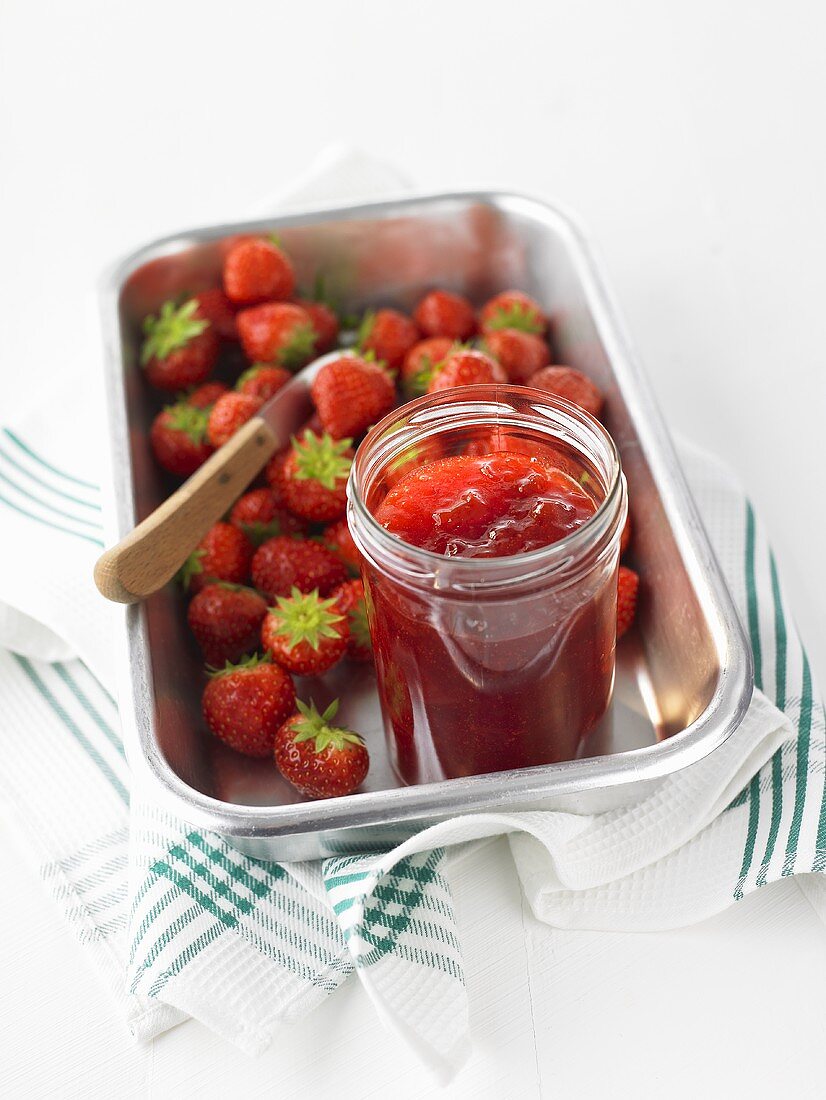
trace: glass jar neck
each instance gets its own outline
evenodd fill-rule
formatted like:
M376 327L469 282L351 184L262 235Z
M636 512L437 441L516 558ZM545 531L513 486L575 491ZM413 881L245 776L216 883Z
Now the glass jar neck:
M572 583L611 551L625 521L626 493L618 453L610 436L596 420L567 401L529 388L505 385L464 386L461 398L453 391L421 397L390 414L373 427L357 451L348 483L348 518L352 535L361 553L374 567L410 588L476 595L500 589L505 597L524 593L536 585ZM445 454L481 433L508 442L516 449L530 438L533 446L550 448L581 468L580 483L587 486L597 505L595 514L572 534L540 549L503 557L448 557L408 544L383 528L373 516L387 489L387 475L393 468L423 466L430 454Z

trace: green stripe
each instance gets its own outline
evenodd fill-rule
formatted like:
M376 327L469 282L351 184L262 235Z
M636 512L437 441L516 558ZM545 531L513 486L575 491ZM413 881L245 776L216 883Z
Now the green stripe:
M782 751L780 747L772 757L771 764L772 790L772 810L769 833L763 858L756 880L757 888L766 884L768 869L774 850L781 822L783 801Z
M754 676L756 686L762 691L762 657L759 632L758 604L755 573L755 517L751 504L747 501L746 526L746 578L748 623L750 638L754 661Z
M233 928L237 923L237 918L223 909L208 895L201 890L186 876L171 866L163 860L158 860L150 867L151 871L170 880L175 885L188 894L206 910L221 921L227 928Z
M13 654L16 660L40 694L110 783L123 802L128 805L129 799L127 790L103 758L52 693L28 660L20 654Z
M198 876L212 891L236 910L232 915L234 923L238 918L238 912L245 915L253 909L253 902L240 896L226 883L215 876L206 864L194 858L191 853L180 845L173 845L169 850L169 855L184 863L194 875Z
M736 900L741 900L744 895L743 887L751 866L753 857L759 820L760 794L759 787L759 773L751 779L748 789L749 793L749 814L746 843L739 877L734 896Z
M101 548L104 546L103 541L90 535L70 529L49 521L30 512L9 500L8 498L0 494L0 501L18 513L39 523L51 529L63 532L88 541Z
M192 905L181 913L162 931L140 963L132 980L130 991L134 993L144 973L167 946L173 943L178 934L201 915L202 911L198 905ZM181 896L176 892L172 892L175 898Z
M221 935L223 929L221 924L217 923L209 928L187 947L167 969L157 978L146 994L150 997L156 997L170 978L174 977L177 973L205 948Z
M787 651L787 629L783 609L777 568L774 556L771 552L769 556L775 627L775 705L784 712L786 705ZM769 866L773 856L782 818L783 800L782 748L778 748L771 761L772 791L772 810L770 826L763 858L756 880L757 888L766 884Z
M751 647L753 652L755 684L762 688L762 661L759 630L759 621L755 569L755 517L750 502L746 502L745 580L746 584L748 623ZM735 899L739 900L744 894L744 885L753 861L760 811L760 798L759 775L755 775L749 783L749 813L747 834L742 864L734 894Z
M95 723L120 756L126 758L122 743L117 734L97 710L73 678L64 664L58 662L52 666L57 674L63 681L86 713Z
M46 481L34 474L0 447L0 456L12 466L38 485L50 492L66 500L98 512L102 512L101 505L75 496L53 486ZM21 487L11 480L10 483L20 491L25 492Z
M329 878L325 878L324 883L326 889L329 890L342 886L362 881L367 878L373 873L371 869L367 871L349 873L351 874L336 875Z
M48 502L38 498L0 471L0 479L7 484L16 492L38 506L54 514L95 530L102 530L102 525L63 510Z
M235 881L243 885L258 897L262 897L269 893L272 887L268 884L249 873L245 868L237 863L228 853L211 846L201 834L193 831L187 835L187 841L198 848L216 864L232 876ZM275 882L284 877L285 872L275 864L276 871L272 872L262 866L263 873L268 874Z
M99 493L100 487L93 483L88 482L69 474L49 463L35 452L18 436L9 429L4 427L3 432L16 446L42 466L66 480Z
M783 877L793 874L806 798L808 777L808 759L812 721L812 688L810 667L806 653L802 650L803 664L802 695L799 715L796 760L797 773L796 774L794 810L787 843L784 864L781 873Z
M824 783L816 842L816 850L812 869L816 872L826 871L826 760L824 766ZM821 719L826 729L826 711L821 703Z
M775 644L776 648L775 673L775 689L776 693L775 704L779 709L785 711L786 705L787 647L787 629L782 604L782 600L776 563L774 555L770 552L770 564L771 580L775 614Z

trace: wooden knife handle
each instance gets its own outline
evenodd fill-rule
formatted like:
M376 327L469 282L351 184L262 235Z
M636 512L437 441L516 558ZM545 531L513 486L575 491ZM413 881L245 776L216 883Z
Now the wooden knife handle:
M104 552L96 563L94 574L95 583L103 596L115 602L134 603L147 598L169 582L212 525L218 521L263 467L279 445L276 436L261 418L253 417L172 495L118 544Z

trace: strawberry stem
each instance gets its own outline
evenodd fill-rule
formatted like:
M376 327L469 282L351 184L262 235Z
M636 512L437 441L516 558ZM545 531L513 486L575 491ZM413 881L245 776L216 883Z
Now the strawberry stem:
M270 608L270 614L274 620L280 637L286 638L287 649L291 650L303 642L315 651L319 650L323 638L340 638L340 632L333 628L344 619L343 615L333 609L336 602L334 598L321 599L317 588L306 595L293 585L290 597L277 597L276 606Z
M314 740L314 750L317 754L323 752L330 747L335 751L349 750L351 745L364 746L364 741L359 735L346 728L329 726L330 722L337 712L340 700L336 699L320 715L313 700L308 705L297 699L297 707L302 717L294 725L295 733L293 737L294 744Z
M191 299L179 307L171 299L163 303L158 316L151 315L144 318L143 327L145 337L141 353L141 362L144 366L153 358L160 360L167 358L172 352L184 347L193 339L205 331L209 326L209 321L196 315L198 304L197 300Z

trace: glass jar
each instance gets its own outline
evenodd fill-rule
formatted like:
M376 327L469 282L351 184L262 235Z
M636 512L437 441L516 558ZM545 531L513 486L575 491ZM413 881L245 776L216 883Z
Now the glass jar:
M619 543L628 505L617 449L605 429L588 414L565 400L526 387L489 385L425 396L388 415L370 431L356 453L348 487L348 523L364 559L363 574L384 724L394 769L405 783L419 783L573 759L581 742L604 715L613 690ZM503 557L446 557L406 543L378 524L373 515L388 491L408 469L447 455L509 450L532 454L562 468L591 494L597 510L583 526L551 546Z

